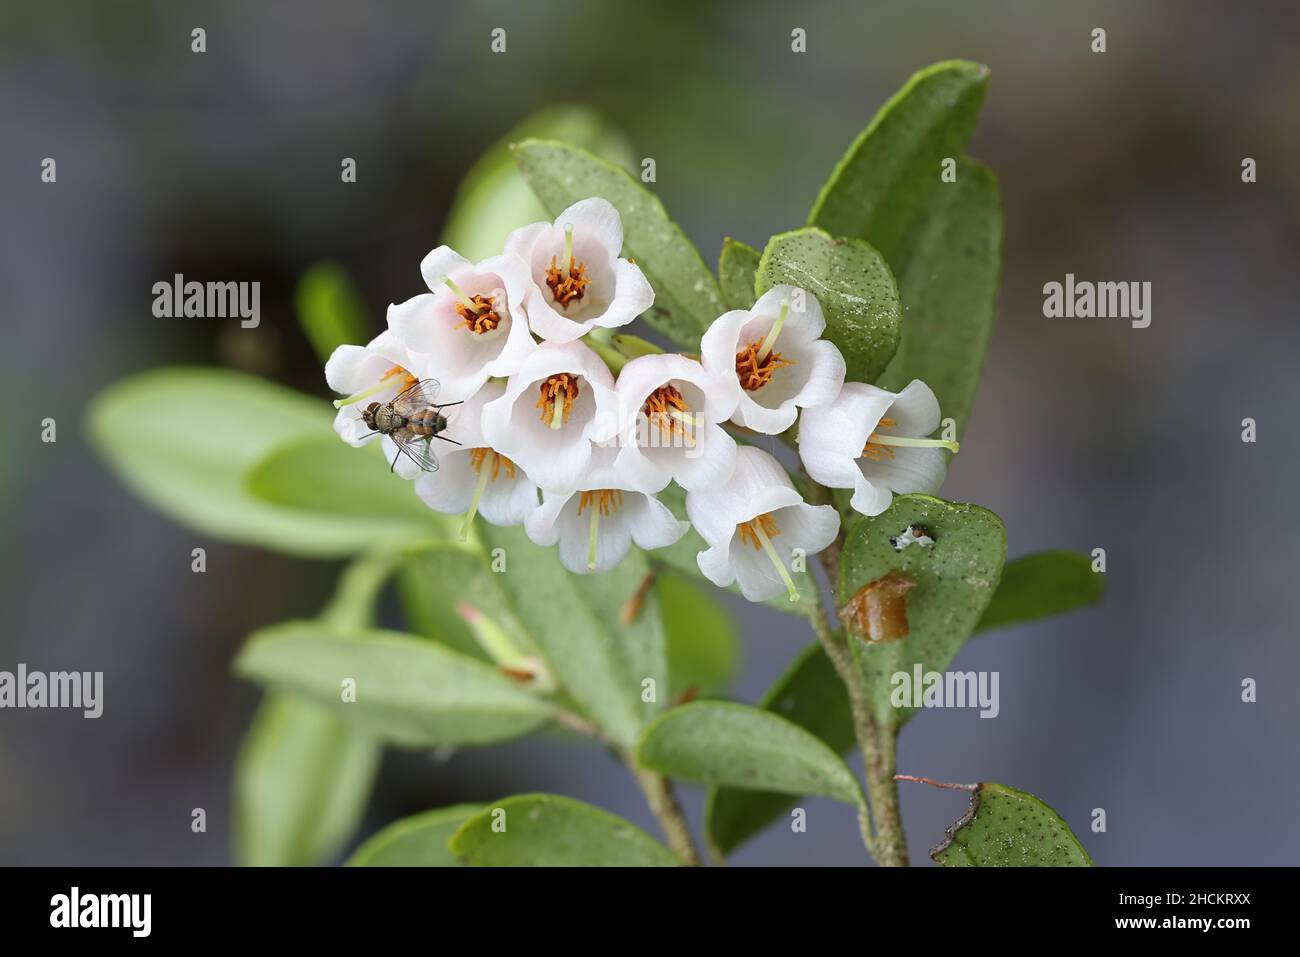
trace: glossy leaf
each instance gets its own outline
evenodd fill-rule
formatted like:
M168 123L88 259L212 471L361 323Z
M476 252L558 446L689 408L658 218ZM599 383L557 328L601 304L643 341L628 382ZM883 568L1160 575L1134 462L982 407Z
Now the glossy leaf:
M1092 866L1091 858L1065 822L1053 809L1031 794L996 783L980 783L971 794L971 802L967 813L947 829L945 841L930 851L932 859L944 866L1009 867L1035 867Z
M291 508L256 498L248 488L248 476L258 463L282 444L314 438L334 438L329 404L239 372L219 369L175 367L142 373L117 382L92 399L88 417L89 439L126 485L147 503L180 523L212 537L299 555L344 556L363 550L392 535L393 524Z
M1080 553L1064 550L1051 550L1027 555L1009 562L1004 567L999 584L977 627L979 631L1021 624L1064 613L1099 601L1103 590L1102 575L1093 571L1091 558Z
M955 419L959 438L964 432L981 378L984 355L994 322L1002 244L1002 215L996 179L987 168L968 161L959 162L956 182L944 184L930 194L924 214L919 218L906 261L895 265L905 315L899 349L878 384L896 393L914 379L922 379L935 391L943 416Z
M347 862L348 866L398 867L450 867L461 866L461 861L449 850L448 843L452 835L471 817L481 809L481 805L463 804L441 808L396 821L367 840Z
M471 866L605 867L676 866L677 862L669 850L657 840L625 820L589 804L559 795L531 794L507 798L487 806L463 824L450 840L451 852Z
M629 166L634 160L630 147L622 135L602 117L587 108L573 105L560 105L541 110L525 119L484 152L461 181L446 220L442 241L472 261L478 261L499 253L509 232L522 225L552 218L521 176L510 150L512 145L530 137L542 137L581 147L616 165Z
M595 196L608 200L620 213L624 231L623 257L634 259L655 289L655 305L644 317L648 323L689 351L697 350L701 335L718 315L725 311L721 290L696 248L669 217L661 202L626 170L600 159L587 151L555 141L527 139L515 147L515 157L526 180L553 217L576 201Z
M706 588L681 573L666 571L655 576L654 591L658 598L662 617L670 682L670 701L689 691L704 696L722 692L728 687L738 667L740 652L740 637L734 616L716 599L717 588Z
M837 753L844 754L854 746L855 737L847 691L820 645L814 642L798 656L786 671L759 701L757 705L805 729ZM717 787L710 789L705 814L705 825L712 845L726 855L785 814L798 800L787 793Z
M600 575L578 576L565 571L553 548L545 549L531 543L521 529L484 526L482 532L489 548L499 548L507 565L498 577L519 620L525 623L559 682L589 718L601 727L616 743L631 748L645 723L662 709L670 686L657 595L646 595L633 622L623 624L622 609L637 592L650 568L642 553L634 550L615 568ZM654 680L654 701L642 699L646 680Z
M314 265L299 279L295 295L296 310L300 327L312 346L319 360L324 363L340 344L364 344L374 337L365 304L345 270L337 263L326 262Z
M962 158L977 122L990 75L986 66L964 61L948 61L934 65L915 74L900 92L890 99L853 143L823 187L807 222L837 236L864 238L872 243L900 276L910 258L916 224L930 215L930 194L941 186L942 161Z
M381 753L380 746L317 704L274 693L263 701L239 751L234 774L234 855L238 864L253 866L312 866L329 862L347 843L363 816L378 769Z
M811 733L769 711L731 702L701 701L670 710L649 726L636 750L638 764L665 775L708 784L778 792L792 795L817 794L861 807L864 801L857 779L834 751Z
M523 736L539 728L552 717L552 707L544 700L525 691L490 666L425 640L391 632L340 628L312 622L291 622L256 631L237 658L234 667L242 677L322 703L338 718L389 743L410 747L428 747L487 744ZM344 681L355 681L355 701L343 701Z
M845 358L848 380L872 382L883 372L898 347L901 312L898 288L883 258L869 243L859 239L838 239L819 229L805 228L772 236L762 255L756 275L756 292L760 295L775 285L787 284L803 288L817 297L826 319L825 338L834 343Z
M973 631L997 587L1005 554L1005 531L997 515L979 506L950 503L928 495L899 495L882 515L860 519L849 531L842 553L838 600L841 610L863 587L895 572L915 583L904 599L909 634L900 640L867 643L859 627L846 621L850 644L868 692L882 722L902 724L915 710L891 705L892 677L896 672L911 675L916 664L924 671L944 672ZM914 524L923 527L935 542L929 546L913 544L896 551L890 540Z
M728 237L724 241L720 255L718 273L724 299L728 309L750 309L755 301L755 277L761 256L759 250Z

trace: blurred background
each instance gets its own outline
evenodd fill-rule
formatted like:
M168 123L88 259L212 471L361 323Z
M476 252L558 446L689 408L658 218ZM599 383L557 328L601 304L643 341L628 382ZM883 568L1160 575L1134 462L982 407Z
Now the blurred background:
M130 496L85 442L81 417L93 393L130 373L174 362L236 366L323 397L322 371L293 319L294 284L309 264L326 257L346 266L374 314L422 290L417 263L437 243L456 184L476 158L521 119L556 101L593 106L657 163L657 192L711 262L726 234L761 247L770 233L801 225L826 173L877 109L917 68L955 56L988 63L993 81L971 153L998 172L1007 217L1000 311L971 425L943 496L990 506L1007 523L1010 557L1044 548L1107 549L1106 597L1100 607L972 640L956 666L1001 672L1001 715L990 722L973 710L922 712L901 736L899 770L954 781L997 780L1038 794L1066 817L1098 864L1296 864L1300 765L1296 758L1300 542L1296 494L1300 276L1300 10L1292 3L971 2L819 3L797 11L777 2L210 3L8 3L0 9L3 346L0 376L13 403L0 423L3 444L0 669L104 670L105 715L95 722L68 711L0 711L0 864L228 864L231 765L260 693L229 675L229 660L253 628L317 613L340 567L201 540ZM631 778L598 748L538 739L445 757L388 751L360 837L407 813L521 791L555 791L594 801L656 831ZM865 864L850 808L811 800L806 835L775 827L734 854L733 864ZM1065 276L1153 283L1153 324L1143 331L1116 320L1049 321L1042 316L1042 285ZM178 272L197 279L261 280L262 324L154 319L151 285ZM752 702L811 638L801 620L733 602L747 636L734 695ZM916 864L966 806L962 794L905 784L902 810ZM507 55L487 53L492 28L507 29ZM358 158L358 183L339 183L343 156ZM208 547L208 574L190 573L194 545ZM58 158L58 185L39 181L45 156ZM808 54L790 53L791 28L807 30ZM41 418L57 419L58 443L39 441ZM207 54L190 53L190 30L207 29ZM208 833L190 832L193 807L208 809ZM1242 678L1258 680L1258 703L1240 702ZM1239 441L1245 416L1258 420L1258 443ZM1107 29L1107 53L1090 52L1090 30ZM1242 184L1242 158L1258 161L1258 183ZM1107 809L1106 834L1087 828L1096 807ZM687 811L698 821L701 792L686 788Z

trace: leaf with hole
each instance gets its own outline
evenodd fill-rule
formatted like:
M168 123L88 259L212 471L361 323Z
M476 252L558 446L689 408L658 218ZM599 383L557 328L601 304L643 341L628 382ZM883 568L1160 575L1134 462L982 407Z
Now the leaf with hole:
M1092 867L1091 859L1069 827L1056 811L1031 794L998 783L979 783L971 792L970 804L966 814L947 829L944 841L929 852L933 860L944 866L967 867Z

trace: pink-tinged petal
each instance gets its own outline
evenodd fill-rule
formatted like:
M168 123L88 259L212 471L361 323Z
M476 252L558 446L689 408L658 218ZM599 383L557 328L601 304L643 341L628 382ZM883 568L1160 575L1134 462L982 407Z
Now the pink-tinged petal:
M504 246L505 253L519 257L526 263L530 261L533 248L539 238L551 229L551 224L544 222L539 222L520 227L511 232L507 237Z
M548 341L559 343L573 342L582 337L590 328L590 322L579 322L567 317L560 311L552 307L547 300L548 296L535 286L527 296L525 302L525 309L530 327L535 334Z
M444 280L456 271L472 267L471 263L448 246L444 245L436 248L424 257L420 266L421 275L429 289L434 292L438 292L445 288Z
M351 345L340 345L332 353L325 366L325 378L331 390L344 395L352 394L377 381L382 375L386 367L381 367L383 359L363 346Z
M401 342L392 334L391 330L384 330L367 344L366 348L389 361L393 365L401 366L411 372L412 358L409 352Z
M603 313L589 320L590 325L603 328L617 328L629 323L652 307L655 297L654 290L638 266L624 259L617 259L613 265L615 286L613 298Z
M555 225L562 229L567 225L572 225L575 239L581 234L593 234L613 257L617 257L622 249L623 239L623 229L620 216L614 206L603 198L593 197L578 201L564 210L555 219Z
M428 355L437 351L441 342L437 334L442 324L450 325L454 312L447 314L454 306L439 302L439 298L431 293L423 293L401 303L390 304L387 311L387 322L394 341L407 350ZM442 310L437 309L438 305L445 306Z

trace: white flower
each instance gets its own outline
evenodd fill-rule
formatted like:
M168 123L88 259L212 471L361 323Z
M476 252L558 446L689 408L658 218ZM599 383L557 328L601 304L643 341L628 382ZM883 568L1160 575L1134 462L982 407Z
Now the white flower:
M789 570L796 557L808 557L822 550L836 538L840 517L831 505L815 506L804 503L783 467L770 454L749 445L737 448L736 468L730 480L715 490L687 493L686 506L690 521L710 547L697 555L697 562L704 575L721 588L737 580L744 596L751 601L763 601L786 591L793 602L800 597Z
M750 310L735 310L724 314L713 322L701 340L702 363L707 371L726 380L739 397L732 422L765 434L779 434L794 424L799 407L810 408L830 403L838 393L845 378L845 362L833 343L820 339L826 324L819 302L811 293L783 284L767 291Z
M623 230L618 212L607 200L591 197L567 207L553 223L538 223L516 229L506 240L506 251L521 258L527 264L530 280L525 306L533 331L545 339L561 342L574 341L594 327L614 328L627 324L654 304L654 291L637 265L619 257L623 242Z
M633 541L643 550L664 547L674 543L689 529L689 523L678 520L654 495L629 489L619 480L612 465L612 449L601 449L587 474L573 492L543 492L543 502L525 522L525 531L536 544L548 547L558 541L561 563L572 572L582 574L607 571L624 559Z
M425 474L416 479L415 492L430 508L443 513L466 514L460 538L466 539L475 514L482 514L486 520L496 525L509 526L521 524L538 505L537 486L519 466L491 448L483 436L481 422L483 406L505 393L504 384L493 382L486 385L467 401L454 417L449 416L449 425L443 435L461 444L441 453L439 471Z
M481 424L487 444L522 467L541 488L568 492L577 488L592 458L592 442L604 442L613 436L616 397L613 377L604 362L588 347L580 343L544 343L529 355L518 372L509 379L504 394L486 404Z
M657 493L675 479L685 489L714 488L729 477L734 466L736 443L719 425L733 413L737 397L734 391L705 371L699 363L679 354L660 354L637 357L624 366L617 379L618 409L618 434L622 445L614 465L627 487Z
M829 405L803 412L798 437L800 456L809 475L824 486L854 489L851 506L867 516L881 514L890 504L893 492L937 492L946 475L946 460L942 450L958 451L958 443L926 437L940 425L940 407L932 390L920 380L914 380L897 395L869 384L847 383L837 399Z
M536 345L530 333L522 305L529 283L526 265L514 255L499 255L474 265L444 245L427 254L420 267L429 292L388 308L388 323L396 338L411 352L424 374L440 381L442 397L451 402L469 397L490 377L504 377L513 373Z
M325 376L330 389L348 396L335 402L337 412L333 427L343 440L356 448L365 444L374 434L362 419L362 411L370 402L387 403L418 380L409 370L416 365L412 355L386 330L365 346L341 345L332 354L325 365ZM396 463L393 469L405 478L411 479L422 473L422 468L401 453L389 437L382 435L380 439L387 461Z

